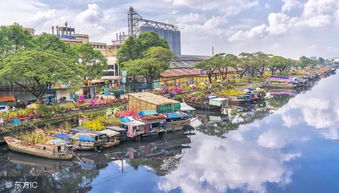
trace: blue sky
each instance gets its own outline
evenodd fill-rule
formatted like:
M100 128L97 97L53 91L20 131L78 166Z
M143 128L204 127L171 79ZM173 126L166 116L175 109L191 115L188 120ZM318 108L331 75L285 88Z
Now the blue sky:
M34 27L38 33L45 32L51 32L51 25L62 25L66 21L80 33L89 34L92 41L103 41L108 43L115 38L115 33L123 31L127 32L127 11L129 6L133 6L139 14L145 18L172 23L179 26L182 34L182 49L184 54L201 54L210 55L212 45L216 52L234 53L262 51L273 54L296 58L301 55L314 56L334 57L339 55L339 47L337 41L339 27L339 0L333 0L57 0L2 0L0 6L0 25L6 25L17 22L26 27Z

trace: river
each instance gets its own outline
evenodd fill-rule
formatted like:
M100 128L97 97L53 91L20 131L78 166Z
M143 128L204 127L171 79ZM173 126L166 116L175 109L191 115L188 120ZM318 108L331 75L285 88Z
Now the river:
M291 93L282 95L269 100L263 105L241 109L231 110L234 114L228 122L210 122L190 135L186 135L180 132L166 135L162 138L152 138L139 142L121 144L118 148L113 148L96 153L92 152L85 152L77 153L83 162L53 161L11 152L4 145L0 153L0 177L9 176L39 176L43 179L40 185L41 192L90 192L94 193L127 192L140 192L144 193L161 192L207 193L222 192L237 193L243 192L266 193L316 193L323 192L330 193L339 191L339 93L338 88L339 74L320 80L314 87L295 96ZM210 116L204 113L200 116L204 119L219 119L214 115Z

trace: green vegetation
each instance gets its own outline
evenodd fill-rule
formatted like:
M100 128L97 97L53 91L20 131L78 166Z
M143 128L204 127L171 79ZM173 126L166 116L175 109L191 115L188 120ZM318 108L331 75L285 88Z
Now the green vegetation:
M139 35L137 38L133 37L129 37L119 49L117 55L117 59L119 64L123 69L128 71L128 75L140 75L144 77L148 85L151 86L153 81L154 80L160 77L160 74L169 68L170 60L174 57L172 52L169 49L168 44L166 40L161 38L154 32L147 32Z
M196 67L204 70L208 77L210 84L213 80L212 78L214 74L217 80L216 74L220 74L223 79L227 79L228 69L233 68L237 71L240 78L242 78L245 76L249 76L253 78L258 77L263 77L268 75L268 73L273 74L286 74L292 70L302 69L307 68L314 68L317 64L324 63L324 59L320 59L317 61L311 59L304 56L302 56L299 60L295 60L279 56L275 56L267 54L260 52L254 53L242 53L237 56L232 54L228 54L222 53L206 59L197 64L196 63Z
M39 102L42 102L42 98L46 91L51 87L52 83L61 83L66 85L70 88L77 87L82 84L81 79L88 80L94 79L100 77L103 69L107 68L107 62L105 58L100 52L93 49L89 44L85 44L74 46L70 46L64 43L61 39L54 35L44 33L40 35L33 37L29 31L16 24L13 25L0 27L0 80L10 83L12 85L18 85L36 97Z
M140 59L131 60L125 63L124 68L125 69L127 70L129 75L139 75L143 76L146 80L148 85L152 85L153 80L154 80L160 77L160 74L169 68L170 62L173 56L171 51L165 48L159 47L150 47L144 54L145 57Z
M127 62L131 60L140 59L144 57L144 52L150 48L153 47L160 47L168 49L168 44L166 40L162 38L161 38L154 32L146 32L141 34L136 38L132 36L129 37L123 44L119 49L117 53L117 60L118 64L122 66L123 68L124 62Z

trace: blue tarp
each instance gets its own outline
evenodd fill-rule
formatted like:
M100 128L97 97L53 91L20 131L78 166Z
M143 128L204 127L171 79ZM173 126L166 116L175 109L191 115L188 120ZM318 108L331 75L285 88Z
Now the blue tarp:
M62 134L56 134L55 137L62 138L69 138L71 137L67 134L66 134L60 133Z
M154 115L158 114L156 111L152 110L144 110L146 111L142 111L137 114L140 116Z
M79 138L80 141L94 142L96 140L94 138L84 135L80 135Z
M172 119L184 117L185 115L173 113L167 113L166 115L168 119Z
M179 118L192 116L190 114L186 114L172 113L167 113L166 115L168 120L169 119L174 119Z
M125 123L133 121L134 120L132 120L127 117L123 117L125 118L120 118L120 121L123 123Z
M54 139L50 141L52 144L57 145L62 145L69 144L69 142L59 139Z

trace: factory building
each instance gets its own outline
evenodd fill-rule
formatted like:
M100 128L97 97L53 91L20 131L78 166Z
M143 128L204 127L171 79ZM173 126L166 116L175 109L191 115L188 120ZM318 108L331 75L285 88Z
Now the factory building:
M160 37L166 39L168 43L170 49L173 53L177 55L181 55L181 48L180 31L176 30L168 29L150 25L148 24L143 24L139 29L139 34L146 32L150 32L152 31L156 32L159 36Z
M180 32L177 27L177 26L174 25L161 22L145 19L136 12L133 7L129 7L128 18L128 35L131 36L137 36L144 32L149 32L153 31L157 33L160 37L166 39L169 45L170 50L175 54L177 55L181 55L181 41Z

